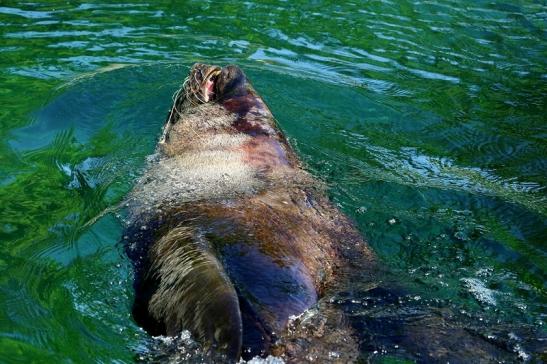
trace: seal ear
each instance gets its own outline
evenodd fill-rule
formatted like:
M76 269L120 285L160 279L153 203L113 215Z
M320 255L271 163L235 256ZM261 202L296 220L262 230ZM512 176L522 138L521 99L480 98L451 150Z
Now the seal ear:
M242 322L237 294L219 262L201 241L197 243L191 228L180 227L171 230L154 244L150 252L151 271L158 282L158 288L149 301L148 308L151 315L155 320L164 324L167 335L176 336L184 329L189 329L196 339L204 345L205 350L224 353L232 362L240 359L242 341Z
M221 72L217 79L215 84L216 92L219 98L227 98L231 96L236 96L245 90L246 77L242 70L238 66L234 65L229 65L222 68Z

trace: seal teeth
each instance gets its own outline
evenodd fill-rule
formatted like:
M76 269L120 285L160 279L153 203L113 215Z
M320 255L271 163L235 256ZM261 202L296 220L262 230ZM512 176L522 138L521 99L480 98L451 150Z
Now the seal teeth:
M207 74L206 78L207 82L209 80L214 80L221 72L222 71L218 68L215 69L211 71Z
M221 70L219 69L215 69L207 74L203 82L202 86L204 90L203 92L204 96L204 101L207 102L211 100L214 94L216 79L221 72Z

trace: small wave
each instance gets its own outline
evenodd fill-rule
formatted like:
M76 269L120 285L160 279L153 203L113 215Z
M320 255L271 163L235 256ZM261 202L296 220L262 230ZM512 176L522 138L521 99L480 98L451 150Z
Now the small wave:
M520 181L515 178L504 178L497 176L494 172L476 167L459 166L452 159L445 157L434 157L420 154L417 148L403 147L397 152L382 147L371 145L362 145L383 168L379 171L377 167L367 167L368 174L377 178L394 181L400 183L441 188L447 188L467 191L473 193L488 194L507 199L512 202L522 204L535 211L542 211L546 209L545 202L542 196L538 195L545 188L536 182Z
M4 14L20 16L25 18L32 19L37 19L48 18L52 16L52 12L46 11L36 11L24 10L16 8L8 7L0 7L0 13Z

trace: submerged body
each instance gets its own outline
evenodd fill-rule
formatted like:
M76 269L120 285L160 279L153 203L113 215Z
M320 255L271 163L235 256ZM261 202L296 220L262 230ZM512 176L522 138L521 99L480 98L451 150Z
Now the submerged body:
M207 348L222 352L236 361L242 353L245 358L281 351L275 344L277 336L283 333L291 316L297 316L316 303L335 279L348 278L358 268L361 273L374 270L374 258L354 227L323 195L321 185L303 170L295 154L278 128L272 114L238 67L232 66L221 68L197 64L193 68L183 96L177 99L169 117L159 146L157 160L152 163L133 192L130 207L131 227L127 230L128 252L136 267L136 299L134 314L136 320L152 334L174 335L187 328Z

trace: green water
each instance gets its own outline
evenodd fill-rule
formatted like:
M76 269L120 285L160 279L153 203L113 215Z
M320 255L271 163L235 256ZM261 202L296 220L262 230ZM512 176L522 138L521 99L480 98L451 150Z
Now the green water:
M545 335L547 204L545 188L547 181L547 6L545 1L419 1L393 0L340 4L336 2L194 2L156 1L152 3L45 1L36 3L1 0L0 11L0 363L59 362L130 362L147 347L148 337L131 321L132 271L119 243L124 225L114 213L92 221L102 210L123 201L154 147L172 97L193 62L236 63L244 69L313 174L328 183L332 199L353 218L381 260L410 289L415 300L448 308L479 328L499 325L515 335L507 338L510 349L539 362L528 342ZM362 353L391 362L380 354Z

